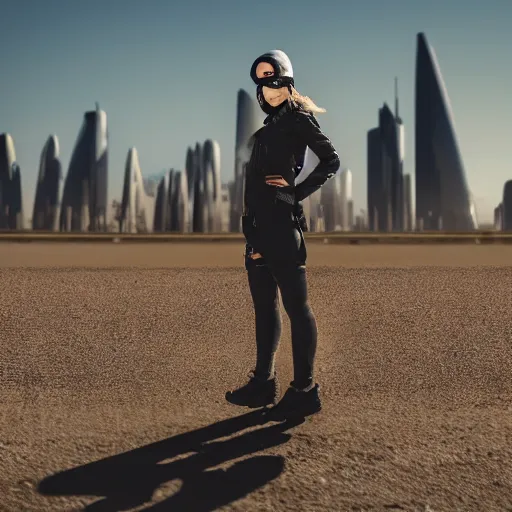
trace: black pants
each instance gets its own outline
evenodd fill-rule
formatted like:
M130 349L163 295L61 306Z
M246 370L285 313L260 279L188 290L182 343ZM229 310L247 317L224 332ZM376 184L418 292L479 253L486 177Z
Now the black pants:
M306 271L305 265L292 264L286 265L268 265L263 258L254 259L250 257L251 252L249 248L245 256L245 264L255 312L257 356L257 360L255 374L262 378L268 378L274 375L275 356L278 348L281 331L281 322L278 297L278 286L281 293L283 305L290 319L291 327L294 370L294 380L292 384L299 389L303 389L309 386L313 381L313 369L317 343L317 327L315 318L308 302Z

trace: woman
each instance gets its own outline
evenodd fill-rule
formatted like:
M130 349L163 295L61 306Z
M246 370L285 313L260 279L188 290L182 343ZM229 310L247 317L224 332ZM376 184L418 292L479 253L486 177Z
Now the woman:
M293 68L287 55L278 49L257 57L251 68L251 76L257 87L257 98L261 108L268 115L262 128L254 134L251 157L246 169L242 226L246 241L245 264L255 312L257 357L256 366L249 383L225 395L229 402L250 407L262 407L276 403L279 391L274 364L281 331L281 323L277 291L279 286L283 304L291 323L294 378L283 398L269 413L276 419L285 419L292 415L306 416L321 410L318 384L313 381L313 370L317 339L317 328L315 318L308 303L306 273L306 250L303 231L307 229L300 202L317 190L336 173L340 165L339 158L329 139L322 133L313 113L326 111L317 107L309 98L301 96L294 87ZM315 169L296 187L295 180L303 165L306 145L318 156L319 162Z

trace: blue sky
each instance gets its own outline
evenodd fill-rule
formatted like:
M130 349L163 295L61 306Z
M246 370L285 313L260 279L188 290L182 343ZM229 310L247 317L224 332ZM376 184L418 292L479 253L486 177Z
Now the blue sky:
M26 213L30 217L41 148L50 134L58 135L65 173L85 110L93 109L97 100L108 115L110 142L109 197L120 198L125 158L131 145L138 148L143 174L150 175L167 168L183 169L187 146L212 137L221 145L223 182L233 176L236 96L239 87L255 93L248 73L253 59L265 51L279 47L289 54L294 67L297 88L329 111L318 119L340 154L343 164L353 170L355 209L366 208L366 132L377 123L377 111L384 101L393 104L394 76L399 79L400 108L406 131L406 172L414 173L414 69L416 32L425 32L438 57L454 113L456 129L470 185L481 221L491 221L493 208L500 202L504 181L512 178L512 166L509 149L512 139L512 40L511 36L512 4L511 0L318 0L314 2L225 0L84 0L0 0L3 21L0 37L2 79L0 89L0 131L12 134L21 171Z

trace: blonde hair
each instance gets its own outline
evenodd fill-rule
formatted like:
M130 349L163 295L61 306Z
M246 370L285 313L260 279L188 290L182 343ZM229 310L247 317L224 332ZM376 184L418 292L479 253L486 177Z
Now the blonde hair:
M317 113L325 113L326 109L317 106L309 97L301 95L294 87L291 87L291 94L290 96L292 100L301 106L307 111Z

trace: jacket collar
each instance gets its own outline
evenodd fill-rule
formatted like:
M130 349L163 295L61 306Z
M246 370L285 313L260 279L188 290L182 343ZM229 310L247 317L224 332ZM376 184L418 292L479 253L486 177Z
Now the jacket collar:
M266 125L270 123L276 123L280 119L281 119L284 114L293 110L298 110L299 106L291 100L287 100L283 106L275 113L270 115L265 118L264 123Z

